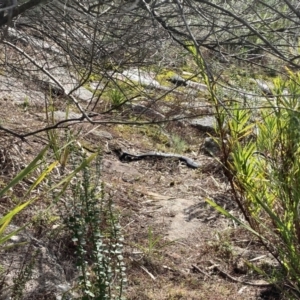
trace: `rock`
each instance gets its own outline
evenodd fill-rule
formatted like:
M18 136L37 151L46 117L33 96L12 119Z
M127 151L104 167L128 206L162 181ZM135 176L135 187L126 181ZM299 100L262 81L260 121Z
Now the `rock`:
M125 182L131 182L139 180L139 179L142 175L141 173L136 170L133 166L128 164L122 163L118 161L103 159L102 161L103 167L103 171L109 173L116 173L120 175Z
M111 73L112 78L117 79L122 81L126 81L130 80L138 83L146 88L151 90L155 89L167 92L173 93L179 95L183 95L184 93L175 89L165 86L160 85L160 83L153 78L155 78L155 74L147 73L147 72L136 69L129 69L131 70L127 70L122 73L114 74L116 73Z
M94 130L89 133L88 133L87 137L91 136L90 135L97 138L97 137L101 139L106 139L110 140L114 138L113 137L109 132L101 130Z
M51 112L48 113L48 117L51 121L52 115L52 113L55 121L60 121L70 119L77 119L82 117L82 114L71 112L68 113L68 115L63 111L54 111L53 113ZM35 114L43 119L46 119L45 113L38 113L39 114Z
M90 82L90 87L93 91L97 90L101 90L105 88L105 85L100 82Z
M196 119L194 119L189 121L190 125L200 130L201 131L211 133L215 133L215 118L211 116L207 116L202 118Z
M44 53L46 51L51 52L56 55L62 56L66 53L64 53L57 47L56 46L45 41L43 37L35 37L32 35L23 34L25 33L14 28L9 26L8 30L8 34L11 39L15 39L19 42L20 42L25 46L31 45L30 46L30 47L37 48L41 49Z
M5 271L5 275L3 283L6 288L7 294L1 293L0 299L11 299L12 288L20 287L20 285L13 280L16 278L16 271L20 272L30 266L31 276L27 278L27 282L22 291L22 299L41 299L42 295L47 295L47 299L73 299L78 296L73 287L67 280L66 271L69 267L70 272L76 272L75 267L70 266L70 261L62 256L55 254L60 254L59 250L52 245L50 240L44 240L35 238L29 230L22 230L8 240L9 251L1 250L1 264ZM21 229L11 224L7 228L7 233ZM18 246L22 243L22 247Z
M142 115L153 120L159 121L160 120L164 120L165 118L165 116L151 108L149 108L143 105L137 104L129 104L126 106L129 106L133 113L137 114Z
M80 100L88 102L92 100L94 96L94 94L86 88L82 86L80 87L75 91L74 91L73 95Z
M82 114L79 113L69 112L67 116L66 112L60 111L55 111L54 114L54 118L57 120L73 119L77 119L82 117Z
M184 71L182 71L183 76L184 75L189 76L191 77L195 75L194 74L190 72Z
M191 88L196 89L200 91L207 91L208 89L206 85L204 84L192 81L187 81L187 86Z
M250 82L254 82L262 91L265 94L271 96L273 96L273 94L272 90L274 87L273 83L269 82L259 79L250 79Z
M67 94L68 93L79 86L79 83L74 74L71 73L67 68L60 66L53 65L49 64L47 70L59 83L59 84L63 86ZM27 71L27 76L31 76L37 82L43 86L43 88L49 92L53 92L58 93L62 93L61 87L53 80L48 77L48 75L43 72L39 69L34 69L34 67L31 71ZM44 65L45 62L41 60L36 62L40 65Z
M145 86L156 87L160 87L160 86L159 82L154 79L155 75L148 72L143 71L137 68L131 68L133 69L125 70L121 75L123 80L129 80L137 82L141 85Z
M259 267L264 266L264 269L268 266L273 269L277 267L278 267L279 263L278 262L271 254L266 251L262 250L258 250L243 248L237 246L233 246L232 249L232 253L233 257L235 260L235 267L237 272L243 273L247 270L248 266L247 264L245 267L245 262L248 261L258 266Z
M0 99L9 100L19 105L26 105L24 104L33 105L39 105L44 104L45 97L44 93L33 89L33 87L27 85L19 79L12 77L0 75Z
M87 102L93 100L94 94L90 91L80 84L79 79L75 74L68 70L68 67L57 66L53 64L49 64L47 71L52 75L55 80L51 79L46 73L37 68L33 67L31 71L27 70L24 75L32 79L42 87L45 92L47 96L57 96L64 95L64 93L68 94L71 92L72 95L79 100ZM41 66L46 63L42 60L36 62Z
M236 87L233 88L229 87L223 87L224 95L226 97L228 97L228 95L232 95L231 96L243 101L248 100L255 102L253 101L257 101L262 98L260 97L252 91L251 91L240 89Z
M234 264L234 270L236 273L243 274L247 274L249 268L247 264L247 261L241 257L237 259Z

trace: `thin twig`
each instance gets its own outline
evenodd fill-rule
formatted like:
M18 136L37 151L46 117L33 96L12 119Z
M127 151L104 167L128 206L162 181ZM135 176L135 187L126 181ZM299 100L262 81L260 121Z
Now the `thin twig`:
M39 69L45 74L54 82L55 82L58 86L63 92L66 96L70 97L73 102L82 114L83 118L87 119L89 122L93 123L89 116L87 114L73 95L71 94L72 90L67 90L63 84L52 74L48 71L42 66L33 58L30 56L20 48L11 43L7 41L3 41L2 43L7 45L14 49L20 53L24 56L35 66Z
M201 269L197 266L195 265L191 265L193 269L206 276L209 278L211 278L211 276L207 273Z
M156 279L153 274L148 271L144 266L140 266L142 270L144 270L151 278L151 279L155 281Z
M234 277L220 269L220 267L216 265L214 267L215 271L216 270L224 277L225 277L235 282L237 282L243 284L252 286L265 287L270 287L274 285L266 282L262 282L260 283L258 282L244 281Z

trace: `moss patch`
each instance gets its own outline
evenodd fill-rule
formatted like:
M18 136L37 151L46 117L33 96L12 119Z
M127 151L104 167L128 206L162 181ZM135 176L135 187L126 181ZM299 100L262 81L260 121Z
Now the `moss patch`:
M161 71L155 78L161 85L166 86L172 86L172 84L167 80L171 77L176 75L176 73L174 71L165 69L166 70L161 70Z
M163 147L163 146L168 144L169 142L169 138L158 125L126 125L122 124L124 125L119 125L114 129L116 129L116 133L121 135L123 139L127 139L139 141L139 146L148 147L155 147L157 148L158 146Z

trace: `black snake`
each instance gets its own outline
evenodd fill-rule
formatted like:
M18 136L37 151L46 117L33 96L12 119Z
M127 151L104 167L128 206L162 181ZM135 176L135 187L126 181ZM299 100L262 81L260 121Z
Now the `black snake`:
M125 162L129 162L141 160L146 159L153 157L160 158L176 158L180 161L185 162L186 166L190 168L195 169L200 167L200 165L193 160L185 156L180 155L176 154L168 153L155 152L153 151L141 154L136 155L125 152L120 149L114 149L113 151L116 153L120 161Z

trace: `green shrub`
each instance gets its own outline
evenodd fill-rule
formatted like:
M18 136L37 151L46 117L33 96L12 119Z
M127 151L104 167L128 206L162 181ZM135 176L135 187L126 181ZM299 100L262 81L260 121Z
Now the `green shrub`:
M267 278L272 282L283 277L292 289L294 295L300 295L300 184L300 113L299 106L300 84L300 75L289 72L290 79L285 81L277 78L274 82L274 98L268 100L269 106L258 110L246 109L237 103L226 110L219 106L217 117L223 158L222 162L233 192L234 198L242 212L246 221L235 217L208 198L207 202L228 217L234 220L258 237L267 250L275 257L281 267L281 274L277 273L277 277Z
M291 294L298 299L300 295L300 129L300 111L299 107L300 83L300 73L294 73L288 70L289 79L274 78L273 98L266 98L268 105L264 105L259 109L249 107L248 103L243 104L239 101L235 101L227 106L218 97L217 89L214 80L207 67L200 52L194 45L187 48L193 56L204 80L207 85L211 100L214 105L216 116L216 130L219 135L219 143L222 154L220 160L230 185L233 197L242 213L244 218L237 218L210 199L206 200L209 204L224 215L242 226L257 237L260 241L279 263L280 269L276 269L268 274L259 269L260 274L264 274L267 280L281 288L283 292ZM287 292L286 286L290 287Z

